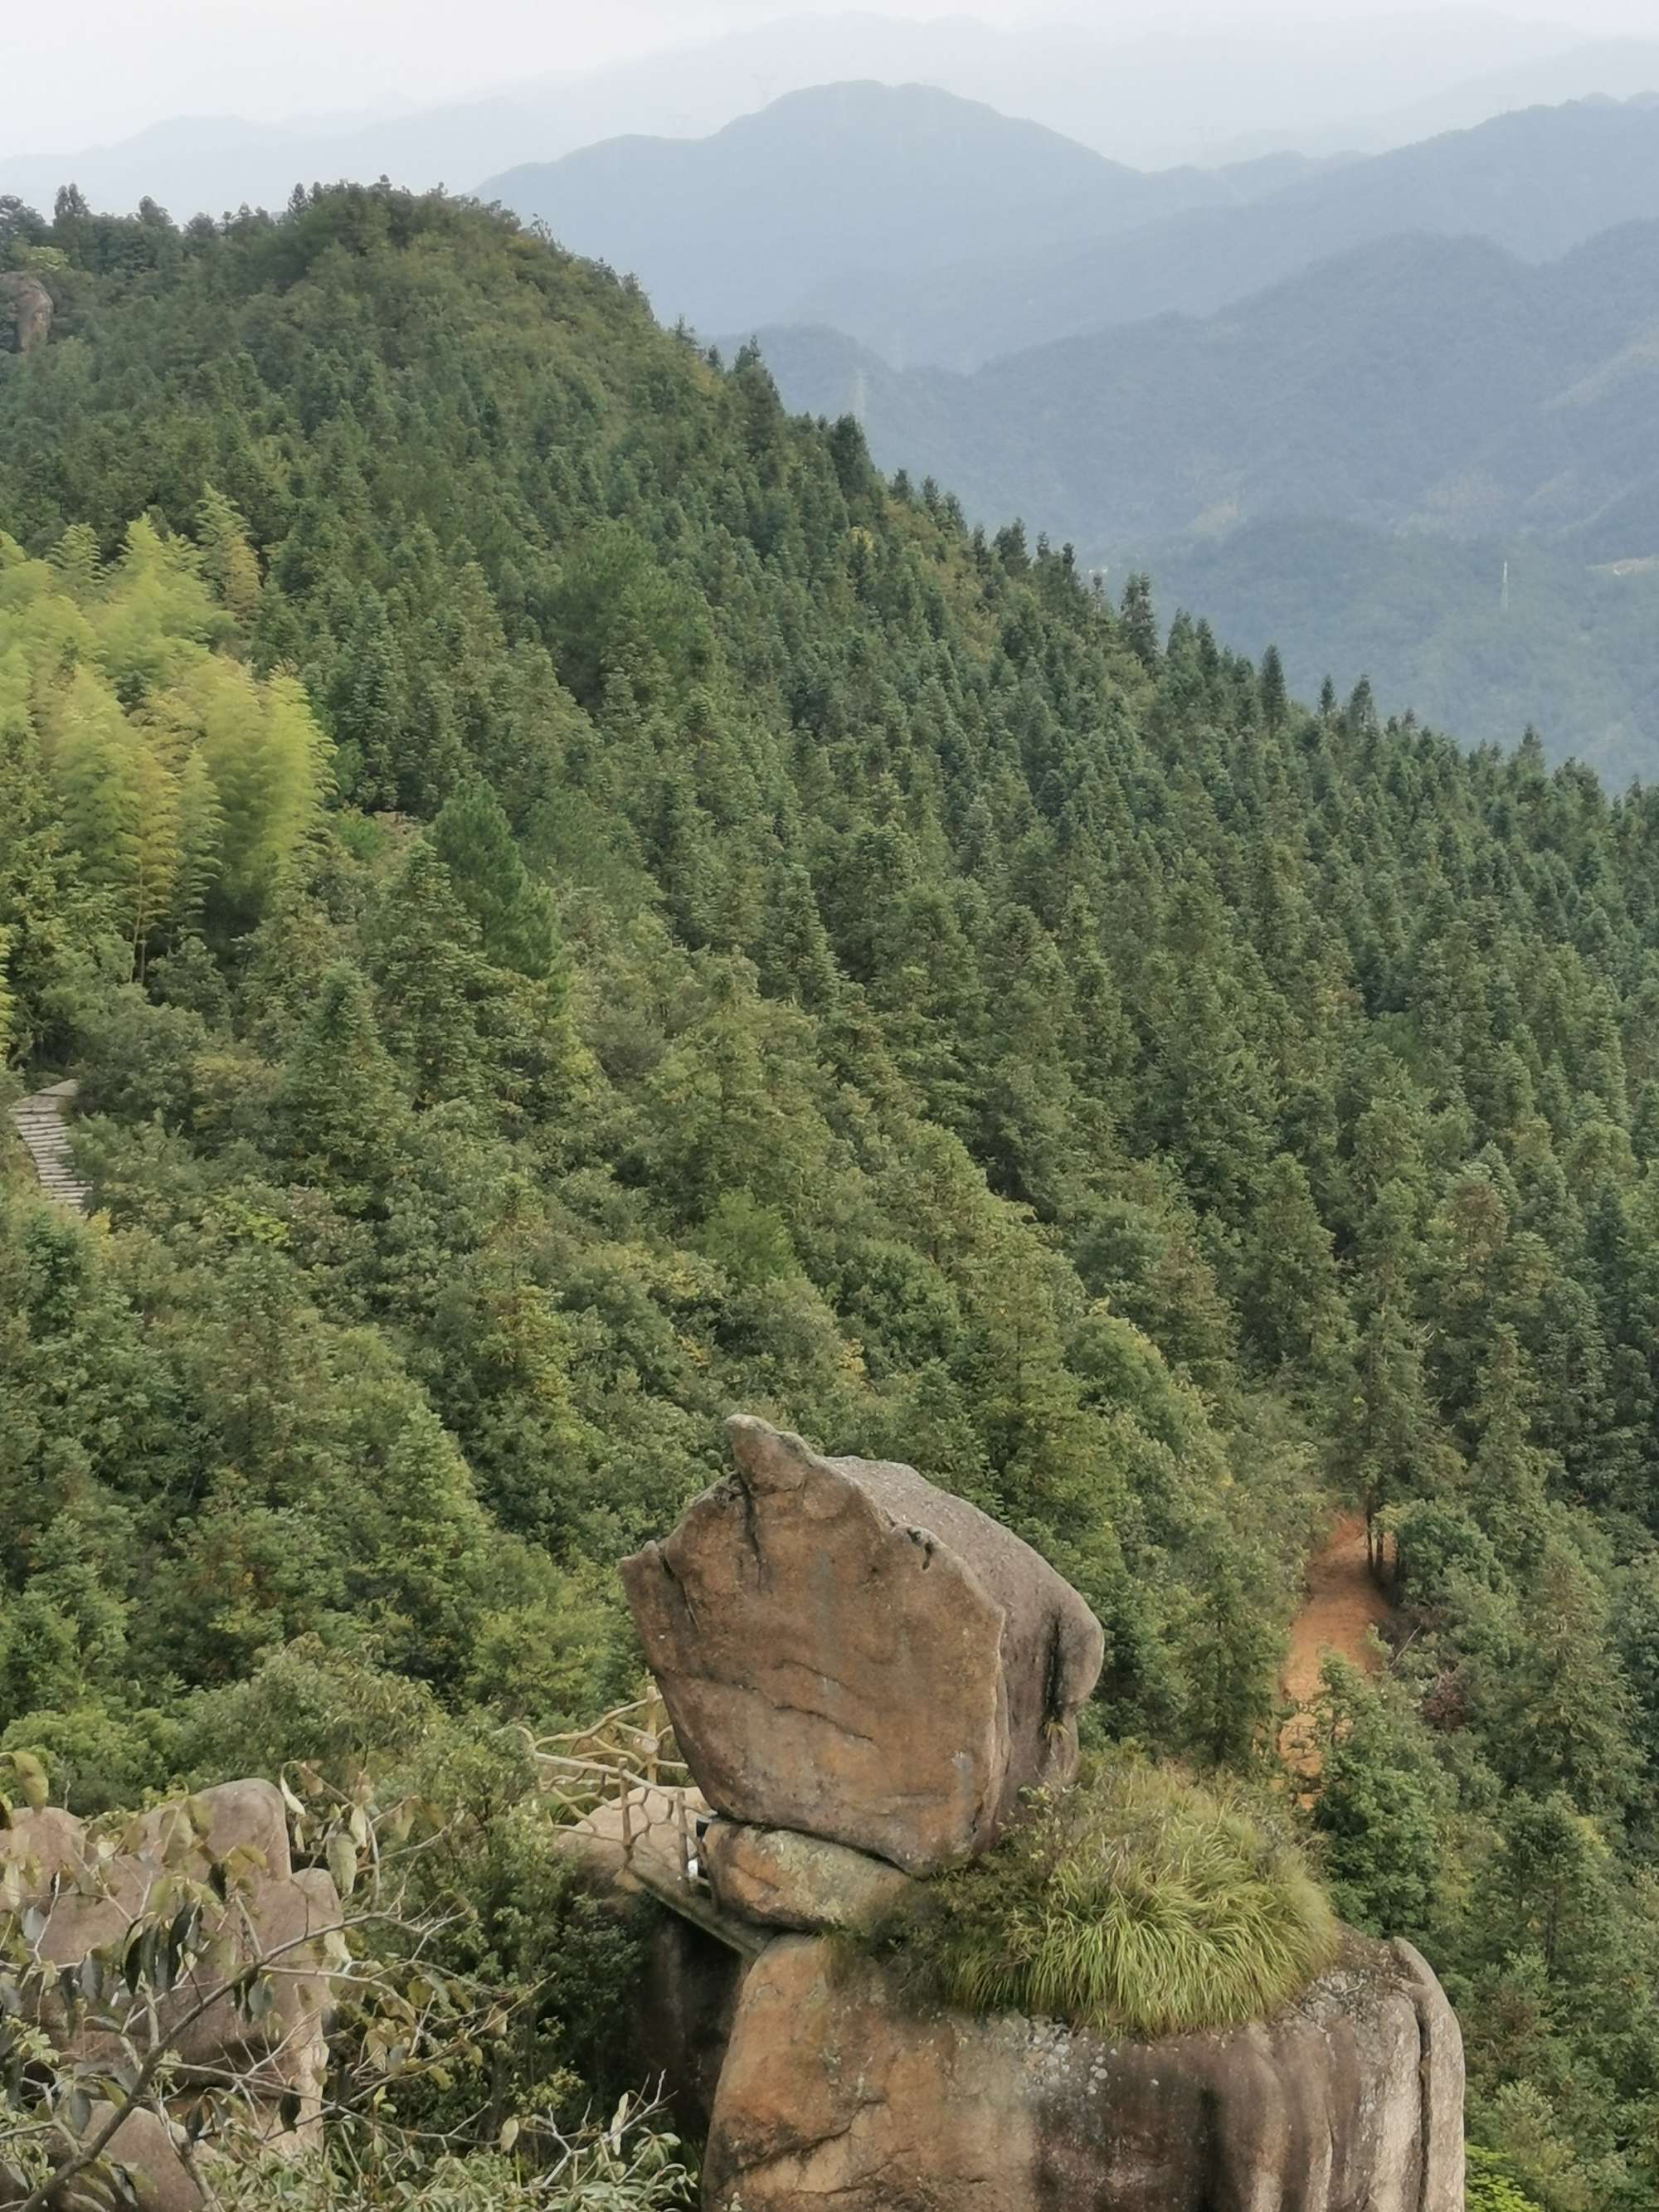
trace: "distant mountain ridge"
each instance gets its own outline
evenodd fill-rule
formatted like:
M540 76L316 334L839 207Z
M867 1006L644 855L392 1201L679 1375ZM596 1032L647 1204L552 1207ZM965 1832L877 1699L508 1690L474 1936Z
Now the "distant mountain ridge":
M664 320L684 318L703 330L788 314L799 301L847 270L878 270L902 287L923 270L968 254L1016 255L1069 241L1075 248L1199 208L1231 208L1303 174L1308 165L1294 155L1218 172L1186 168L1148 174L1111 161L1056 132L930 86L861 81L797 91L702 139L621 137L489 179L478 195L547 222L563 246L638 276Z
M1017 257L988 252L951 265L942 258L900 275L854 270L800 290L793 319L830 325L900 366L927 362L963 368L1068 336L1170 312L1206 314L1365 241L1411 231L1486 237L1528 261L1552 258L1608 227L1659 216L1659 105L1641 97L1622 104L1603 100L1527 110L1393 152L1291 177L1276 190L1230 204L1194 204L1083 246L1036 240Z
M1001 29L962 15L920 21L857 11L778 20L577 75L525 75L489 94L437 103L412 113L253 124L232 115L172 118L122 142L0 155L0 192L48 207L58 185L76 180L95 206L131 210L147 195L182 217L251 204L281 206L296 181L385 175L418 190L443 181L453 188L625 132L702 137L789 92L836 80L921 81L1037 121L1115 160L1145 168L1224 163L1267 152L1387 147L1540 96L1526 72L1563 57L1562 93L1638 90L1631 40L1575 47L1565 29L1444 5L1432 11L1208 34L1200 41L1172 33L1115 40L1073 26Z
M839 333L787 329L761 332L762 350L788 404L817 414L859 413L878 461L954 489L974 519L998 525L1014 514L1113 576L1148 567L1165 615L1180 604L1203 608L1224 642L1253 653L1279 644L1291 682L1307 690L1329 670L1345 688L1366 673L1385 707L1410 706L1471 741L1508 742L1534 721L1554 752L1578 751L1617 781L1647 766L1659 669L1659 220L1605 231L1554 262L1530 264L1485 240L1416 234L1367 243L1204 319L1170 315L1004 357L969 376L932 368L897 372Z

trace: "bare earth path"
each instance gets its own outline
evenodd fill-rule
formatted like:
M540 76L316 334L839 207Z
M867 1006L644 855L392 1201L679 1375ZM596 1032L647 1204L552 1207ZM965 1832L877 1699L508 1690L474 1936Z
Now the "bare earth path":
M1333 1651L1367 1673L1376 1672L1379 1661L1369 1638L1371 1627L1384 1632L1393 1619L1392 1608L1369 1571L1363 1515L1351 1512L1336 1521L1323 1547L1309 1563L1306 1597L1292 1624L1281 1686L1285 1699L1305 1709L1318 1697L1322 1662ZM1287 1765L1308 1779L1316 1776L1320 1765L1310 1714L1301 1711L1286 1722L1279 1739L1280 1755Z

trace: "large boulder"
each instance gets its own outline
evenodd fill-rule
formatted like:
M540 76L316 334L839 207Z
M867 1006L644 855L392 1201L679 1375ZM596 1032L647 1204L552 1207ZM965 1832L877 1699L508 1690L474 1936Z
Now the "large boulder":
M234 2078L245 2091L245 2126L284 2155L315 2139L327 2062L325 2031L332 1982L322 1938L341 1918L340 1896L326 1872L293 1869L283 1796L269 1782L234 1783L133 1819L121 1833L89 1826L58 1808L17 1813L0 1836L0 1869L8 1867L22 1901L43 1915L35 1945L45 1962L71 1968L96 1953L118 1966L131 1928L147 1913L173 1911L183 1884L208 1887L207 1928L227 1945L227 1956L196 1967L155 2002L155 2027L179 2062L173 2087L185 2094ZM124 2124L111 2154L131 2169L142 2202L164 2212L201 2201L195 2184L176 2158L163 2115L139 2111ZM240 1967L269 1961L269 2008L243 2009L217 1992ZM73 2057L95 2058L103 2046L95 2031L69 2032L55 2005L41 2021ZM214 1904L210 1881L222 1869L228 1903ZM143 2048L148 2031L135 2022L135 2040ZM0 2204L11 2201L0 2175Z
M1462 2212L1462 2061L1457 2024L1431 1972L1411 1947L1348 1941L1340 1963L1272 2020L1232 2030L1137 2044L1015 2016L981 2019L909 2003L886 1970L823 1938L781 1937L744 1978L703 2165L706 2212Z
M736 1473L693 1502L673 1534L622 1563L624 1587L684 1758L708 1802L734 1821L801 1831L875 1854L912 1873L929 1872L987 1849L1010 1820L1023 1789L1066 1784L1076 1767L1076 1715L1097 1679L1104 1646L1101 1627L1078 1595L1029 1547L975 1508L899 1464L817 1455L798 1437L744 1415L728 1423Z
M50 294L39 278L25 271L0 271L0 349L27 353L44 342L50 332L54 307Z

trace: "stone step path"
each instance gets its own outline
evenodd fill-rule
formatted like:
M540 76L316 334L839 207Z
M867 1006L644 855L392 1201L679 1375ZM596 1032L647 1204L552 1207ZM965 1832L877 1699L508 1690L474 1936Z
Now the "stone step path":
M90 1210L90 1188L75 1176L71 1164L70 1139L65 1115L77 1092L77 1085L70 1079L20 1100L11 1109L11 1119L33 1161L43 1191L49 1197L83 1216Z

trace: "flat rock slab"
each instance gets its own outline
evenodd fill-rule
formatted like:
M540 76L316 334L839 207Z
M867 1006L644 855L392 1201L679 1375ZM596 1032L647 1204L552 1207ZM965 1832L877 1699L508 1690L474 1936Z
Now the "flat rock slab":
M882 1857L911 1873L927 1873L987 1850L1006 1826L1027 1787L1064 1785L1076 1769L1076 1715L1097 1679L1104 1647L1101 1627L1077 1593L1032 1549L988 1516L898 1463L819 1457L798 1437L744 1415L727 1424L737 1471L691 1504L674 1533L622 1563L623 1584L684 1757L708 1802L732 1820L824 1838Z
M786 1830L762 1829L720 1819L710 1825L702 1841L702 1861L713 1893L725 1910L763 1927L802 1932L868 1929L895 1909L912 1887L912 1878L890 1863L839 1844Z
M829 1939L785 1936L772 1944L745 1977L719 2087L703 2171L706 2212L1463 2212L1462 2060L1456 2022L1433 1976L1410 1947L1349 1942L1342 1962L1273 2020L1230 2031L1139 2043L1073 2032L1051 2022L915 2009L884 1969Z

